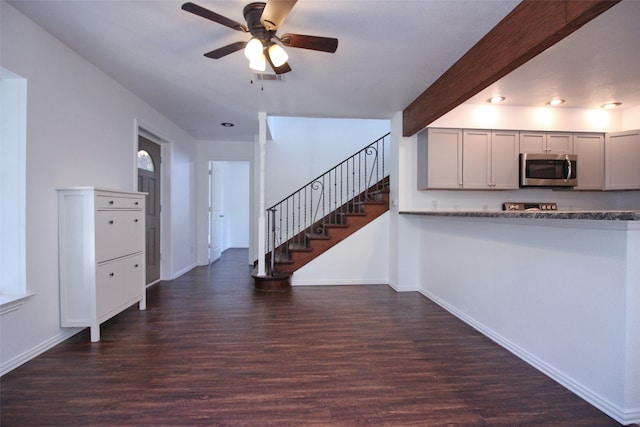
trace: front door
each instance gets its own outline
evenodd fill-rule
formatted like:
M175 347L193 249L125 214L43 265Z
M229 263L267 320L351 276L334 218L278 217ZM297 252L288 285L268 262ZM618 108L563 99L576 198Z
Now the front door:
M146 278L147 284L154 283L160 280L160 150L160 146L146 138L139 136L138 141L138 191L147 192L146 215Z

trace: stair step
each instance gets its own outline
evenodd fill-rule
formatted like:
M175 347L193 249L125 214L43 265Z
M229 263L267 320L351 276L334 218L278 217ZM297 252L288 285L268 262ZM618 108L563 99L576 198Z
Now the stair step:
M307 233L306 236L308 239L313 240L329 240L330 238L331 237L325 234L313 233Z
M343 213L337 213L337 215L342 216L366 216L366 213L364 212L345 212Z
M340 223L326 223L322 225L327 228L348 228L348 224Z
M351 204L358 206L369 205L383 204L386 202L382 199L378 199L374 200L370 199L368 200L359 201L355 201Z
M289 258L283 255L282 253L278 252L276 255L275 259L275 263L278 264L290 264L294 262Z
M303 244L297 243L295 244L289 244L289 251L292 252L311 252L312 250L311 248Z

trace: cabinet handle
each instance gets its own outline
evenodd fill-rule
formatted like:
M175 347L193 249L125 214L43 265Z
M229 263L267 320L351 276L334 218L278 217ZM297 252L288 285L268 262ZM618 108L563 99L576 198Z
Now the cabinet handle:
M113 199L112 201L111 199L108 203L109 205L113 205L114 203Z
M112 224L113 226L114 222L113 220L109 220L108 222L111 226Z
M138 219L134 219L134 222L137 223L138 221Z
M135 264L134 267L137 268L139 267L139 264Z
M110 277L114 277L114 273L112 271L109 275Z
M139 206L139 202L137 200L134 204L137 206L138 204Z

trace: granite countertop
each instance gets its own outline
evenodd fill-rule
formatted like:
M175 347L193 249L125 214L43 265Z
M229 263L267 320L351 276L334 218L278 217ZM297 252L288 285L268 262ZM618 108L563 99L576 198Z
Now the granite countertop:
M626 210L605 210L583 211L483 211L458 210L454 211L400 211L399 214L450 217L465 217L488 218L523 218L546 219L588 220L627 221L640 221L640 211Z

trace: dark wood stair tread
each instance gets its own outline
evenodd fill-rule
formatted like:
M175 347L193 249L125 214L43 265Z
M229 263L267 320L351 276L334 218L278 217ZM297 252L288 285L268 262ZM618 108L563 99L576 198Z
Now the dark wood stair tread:
M329 228L348 228L348 224L342 223L326 223L322 226Z
M294 252L311 252L312 250L311 248L303 244L289 244L288 249L289 247L289 251Z
M313 240L329 240L331 237L329 235L316 233L307 233L306 236L308 239Z

